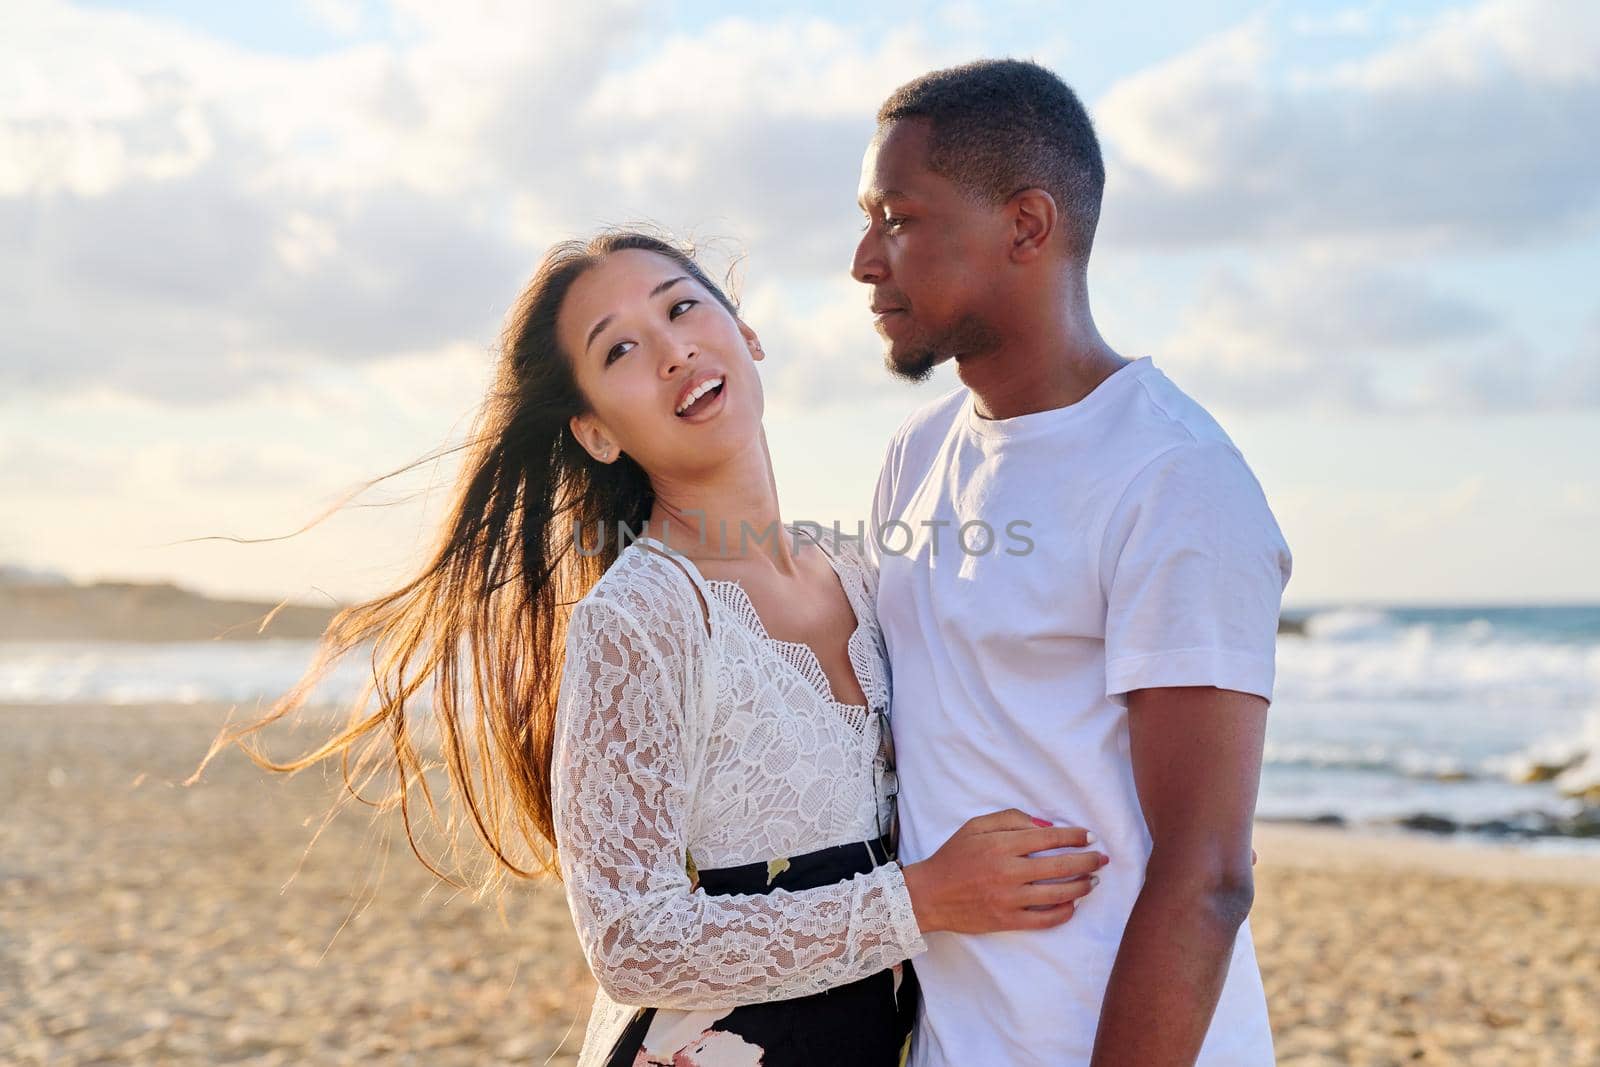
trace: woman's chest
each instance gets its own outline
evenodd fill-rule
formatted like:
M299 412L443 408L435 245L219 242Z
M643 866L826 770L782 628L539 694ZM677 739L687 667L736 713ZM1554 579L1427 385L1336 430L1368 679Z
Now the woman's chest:
M697 863L732 862L742 856L788 855L869 835L877 819L879 786L875 774L881 763L883 716L877 712L887 704L886 664L879 641L870 642L865 657L858 646L856 658L863 661L862 690L879 700L863 705L844 704L823 695L819 668L775 641L725 624L717 647L701 761L695 783L695 831Z
M798 761L807 753L847 752L852 762L874 738L877 712L888 708L887 656L877 633L856 632L839 650L843 670L851 675L858 700L840 701L815 649L810 643L778 639L765 630L751 630L731 606L720 604L713 609L723 624L714 659L708 741L714 750L765 753L781 740Z

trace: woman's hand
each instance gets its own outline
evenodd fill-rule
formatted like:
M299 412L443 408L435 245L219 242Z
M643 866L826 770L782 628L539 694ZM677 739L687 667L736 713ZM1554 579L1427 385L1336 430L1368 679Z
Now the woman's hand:
M1011 808L970 819L928 859L903 867L919 928L924 932L943 931L969 933L1048 928L1066 922L1074 912L1076 903L1099 882L1093 873L1110 860L1100 852L1083 852L1036 856L1030 854L1047 850L1088 846L1093 836L1083 827L1056 827Z

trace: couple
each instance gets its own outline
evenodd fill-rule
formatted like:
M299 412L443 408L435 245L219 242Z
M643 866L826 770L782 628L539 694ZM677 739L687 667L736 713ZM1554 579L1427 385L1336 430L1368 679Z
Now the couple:
M1274 1061L1265 1002L1250 936L1251 830L1288 552L1255 478L1222 429L1147 359L1124 360L1101 339L1090 316L1085 275L1105 180L1098 143L1078 98L1049 71L1028 62L986 61L924 75L888 98L864 160L858 203L868 218L850 270L867 289L892 373L914 381L954 359L962 386L912 414L889 441L865 534L858 542L783 526L762 424L761 343L724 293L676 246L641 235L613 234L552 249L515 307L452 506L429 564L401 588L336 615L309 675L256 724L218 736L206 758L301 706L337 658L372 644L373 680L341 733L302 758L280 765L240 743L258 765L285 772L367 745L345 780L395 770L401 812L417 786L435 812L407 707L428 683L442 764L471 817L449 821L487 844L494 876L559 870L598 991L579 1065L874 1066L1041 1065L1254 1067Z
M888 444L865 537L854 540L783 526L762 424L759 338L688 255L645 236L613 234L551 252L514 315L510 346L529 430L543 443L529 515L570 552L606 565L571 611L551 746L551 830L579 938L600 987L579 1064L836 1065L911 1064L1256 1065L1274 1062L1267 1011L1246 917L1252 903L1251 829L1288 551L1252 472L1220 427L1147 359L1124 360L1102 341L1090 316L1085 276L1104 180L1098 145L1080 101L1053 74L1031 63L1000 60L934 72L899 88L883 106L863 166L858 202L868 218L850 270L868 289L891 372L915 381L952 358L963 386L912 414Z

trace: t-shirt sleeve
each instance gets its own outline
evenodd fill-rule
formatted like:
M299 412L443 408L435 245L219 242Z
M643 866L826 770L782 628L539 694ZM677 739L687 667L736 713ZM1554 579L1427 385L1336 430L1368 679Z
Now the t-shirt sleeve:
M1224 442L1206 441L1179 445L1156 458L1136 476L1109 517L1102 549L1101 571L1106 598L1106 694L1113 699L1140 688L1210 686L1272 698L1277 630L1282 594L1293 568L1290 552L1257 481L1238 452Z
M881 525L891 519L890 509L893 499L894 483L898 458L898 447L903 426L891 438L886 447L875 487L868 518L862 556L875 575L881 567L879 532Z

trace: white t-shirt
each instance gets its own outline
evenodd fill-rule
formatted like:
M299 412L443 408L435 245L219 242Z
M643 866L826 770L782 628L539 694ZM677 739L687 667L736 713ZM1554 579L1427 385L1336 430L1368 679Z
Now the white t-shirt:
M927 933L928 951L914 961L925 999L913 1046L912 1067L992 1064L1069 1066L1089 1063L1104 994L1129 914L1141 889L1151 844L1132 775L1125 693L1138 688L1207 685L1271 697L1277 620L1292 558L1257 481L1226 433L1145 357L1122 367L1075 405L999 420L981 420L961 387L910 416L890 443L876 493L868 552L880 563L879 618L890 656L904 862L924 860L970 817L1006 807L1093 830L1111 860L1071 920L1055 929L978 935ZM1215 1067L1252 1067L1274 1063L1267 1008L1248 923L1238 933L1229 972L1198 1063Z

